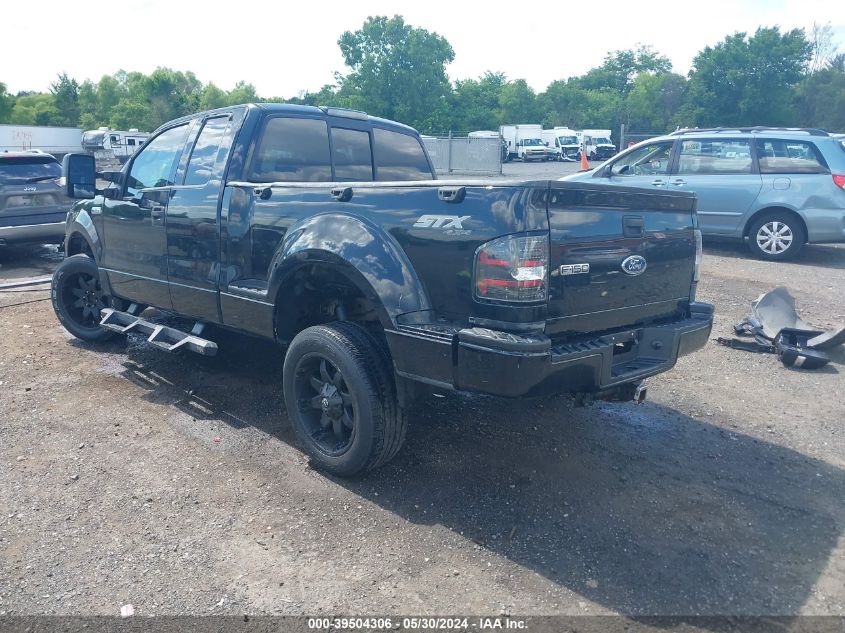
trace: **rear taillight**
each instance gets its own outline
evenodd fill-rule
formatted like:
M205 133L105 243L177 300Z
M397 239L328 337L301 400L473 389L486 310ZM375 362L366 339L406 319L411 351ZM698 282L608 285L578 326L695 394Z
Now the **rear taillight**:
M699 229L694 229L695 249L695 253L694 272L693 281L697 283L700 279L700 271L703 254L702 233Z
M833 174L832 176L834 183L838 186L843 189L845 189L845 175L843 175Z
M489 242L478 249L476 254L474 284L476 297L480 299L510 302L530 302L545 301L547 297L548 247L548 236L510 236Z

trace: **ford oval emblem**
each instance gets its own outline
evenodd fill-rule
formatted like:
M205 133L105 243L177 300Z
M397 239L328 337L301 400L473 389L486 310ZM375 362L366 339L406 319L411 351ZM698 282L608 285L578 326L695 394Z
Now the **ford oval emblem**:
M644 257L637 255L631 255L622 262L621 267L624 272L629 275L636 276L642 274L647 269L647 263Z

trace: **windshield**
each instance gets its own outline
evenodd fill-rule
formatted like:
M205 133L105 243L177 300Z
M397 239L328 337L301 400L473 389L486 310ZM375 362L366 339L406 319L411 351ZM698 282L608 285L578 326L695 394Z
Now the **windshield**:
M33 157L8 157L0 159L0 185L21 184L61 177L61 167L55 159L49 156L35 156Z
M541 139L524 139L523 141L523 145L526 146L536 146L543 145L543 143L539 140Z
M603 137L599 137L594 139L595 144L608 144L606 145L612 144L610 140L610 139Z
M561 136L558 138L560 145L577 145L578 141L576 136Z

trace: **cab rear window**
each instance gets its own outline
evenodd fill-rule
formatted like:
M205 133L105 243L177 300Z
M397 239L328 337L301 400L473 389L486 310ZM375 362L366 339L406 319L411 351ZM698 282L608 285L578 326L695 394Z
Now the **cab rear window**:
M376 177L380 181L432 180L432 175L429 163L419 140L413 136L379 128L374 128L374 150L376 166Z
M0 185L23 184L61 177L61 166L52 156L21 156L19 157L0 157Z

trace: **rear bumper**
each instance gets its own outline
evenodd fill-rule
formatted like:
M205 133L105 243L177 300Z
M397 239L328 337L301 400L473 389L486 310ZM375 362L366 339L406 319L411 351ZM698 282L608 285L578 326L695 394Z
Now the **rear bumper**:
M428 330L419 327L387 332L398 375L441 387L512 397L558 393L586 393L601 394L671 369L679 357L702 348L707 342L712 328L713 305L693 302L688 318L670 323L617 331L594 338L555 344L546 335L519 335L479 328L469 328L450 333L444 330Z
M49 242L59 243L64 241L66 223L64 221L52 223L11 226L0 226L0 243Z

